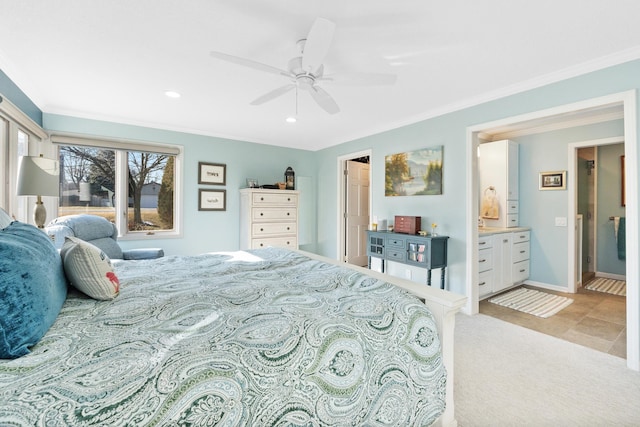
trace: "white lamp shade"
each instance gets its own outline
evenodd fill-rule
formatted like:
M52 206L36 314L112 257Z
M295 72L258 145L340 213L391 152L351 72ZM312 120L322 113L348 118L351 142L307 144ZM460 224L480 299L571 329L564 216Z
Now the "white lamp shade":
M26 196L59 196L59 165L58 161L42 157L21 156L18 171L17 195Z

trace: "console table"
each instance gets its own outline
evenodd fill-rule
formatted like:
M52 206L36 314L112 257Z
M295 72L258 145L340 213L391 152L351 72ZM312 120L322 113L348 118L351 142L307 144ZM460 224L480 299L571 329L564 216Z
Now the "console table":
M431 286L431 270L435 268L441 268L441 279L440 288L444 290L445 278L445 269L447 265L447 248L448 236L425 236L413 235L384 231L368 231L367 232L367 255L369 259L369 268L371 268L371 257L382 259L382 273L385 269L385 261L392 261L427 269L427 285Z

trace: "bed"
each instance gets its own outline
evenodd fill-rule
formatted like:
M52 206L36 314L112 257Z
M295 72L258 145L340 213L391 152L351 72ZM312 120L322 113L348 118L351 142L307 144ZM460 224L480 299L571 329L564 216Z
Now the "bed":
M113 270L118 279L117 296L110 300L96 300L70 286L58 315L41 339L19 358L0 360L0 425L84 426L89 425L129 426L134 425L283 426L360 425L456 425L453 410L453 328L455 312L464 304L464 297L355 267L349 267L313 254L276 248L113 262Z

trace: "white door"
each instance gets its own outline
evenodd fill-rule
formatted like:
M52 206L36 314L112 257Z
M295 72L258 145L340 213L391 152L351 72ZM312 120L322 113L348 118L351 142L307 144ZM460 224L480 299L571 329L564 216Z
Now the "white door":
M369 179L370 165L350 160L346 162L345 183L345 228L346 232L345 239L345 261L351 264L362 266L366 266L368 263L366 252L366 231L369 224Z

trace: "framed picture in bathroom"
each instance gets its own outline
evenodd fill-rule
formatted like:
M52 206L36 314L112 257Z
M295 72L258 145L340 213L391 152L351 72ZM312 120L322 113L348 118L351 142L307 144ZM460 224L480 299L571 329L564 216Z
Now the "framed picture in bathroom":
M539 185L540 190L566 190L566 171L550 171L548 172L540 172Z

